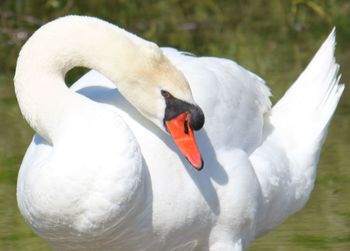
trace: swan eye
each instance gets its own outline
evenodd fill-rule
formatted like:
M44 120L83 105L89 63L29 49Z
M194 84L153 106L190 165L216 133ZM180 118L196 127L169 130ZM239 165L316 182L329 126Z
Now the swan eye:
M168 99L169 98L173 96L167 91L163 90L162 90L161 89L161 94L164 98Z

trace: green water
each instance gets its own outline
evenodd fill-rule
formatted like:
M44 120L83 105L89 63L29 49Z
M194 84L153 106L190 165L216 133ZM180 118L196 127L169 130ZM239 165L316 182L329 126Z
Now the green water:
M46 1L40 0L0 0L0 250L13 251L52 250L26 226L18 211L16 201L16 181L19 165L33 133L21 116L14 94L12 82L16 59L19 49L25 40L40 24L59 16L70 14L81 14L97 16L118 24L160 45L172 46L201 55L221 56L233 59L266 79L273 92L273 102L279 99L286 89L296 78L333 27L337 26L337 59L341 66L342 82L350 83L350 1L330 0L311 1L307 0L274 1L219 1L209 0L197 1L193 0L175 1L136 1L50 0ZM350 250L350 92L346 89L333 120L321 156L316 184L310 200L304 209L290 218L276 230L258 240L250 247L250 251L275 250L283 251L298 250ZM79 76L79 71L73 71L68 78L71 81Z

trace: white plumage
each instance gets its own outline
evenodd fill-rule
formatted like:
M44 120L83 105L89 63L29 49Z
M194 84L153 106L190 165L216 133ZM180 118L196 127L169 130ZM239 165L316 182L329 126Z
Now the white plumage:
M302 208L308 199L314 184L319 153L326 134L328 125L345 86L339 85L338 68L334 58L335 34L333 30L309 65L281 100L271 110L269 98L270 93L263 80L230 60L217 58L188 56L172 48L162 48L163 53L188 80L194 100L203 110L206 120L204 128L195 134L206 166L201 172L194 170L181 155L171 138L151 121L158 125L163 121L155 122L157 115L147 114L131 101L144 94L127 85L120 86L121 79L112 79L116 65L133 73L143 59L142 48L136 55L128 52L130 40L133 48L149 46L147 42L125 32L118 33L123 41L118 45L110 43L106 48L95 48L98 39L108 37L119 29L96 19L84 17L66 17L53 22L63 33L54 36L78 36L69 32L68 23L86 32L84 25L89 24L88 33L99 27L99 36L83 43L82 48L90 44L92 48L88 53L95 53L96 60L104 60L103 55L119 53L120 63L99 70L114 82L95 71L91 71L84 76L68 91L61 85L54 94L50 89L48 81L57 82L71 65L62 65L63 59L59 58L60 67L64 69L60 74L48 70L47 66L56 61L55 53L50 54L49 62L40 62L43 44L31 41L32 45L39 59L28 58L22 53L18 63L21 68L16 71L16 90L22 111L33 127L47 139L35 135L22 163L18 181L18 199L20 210L27 221L38 234L60 250L243 250L257 237L271 230L293 213ZM193 101L187 90L177 90L175 84L172 89L189 102ZM83 64L85 50L70 56L79 65ZM39 34L45 40L52 32L52 23L44 26L46 31ZM27 71L26 66L32 60L38 65L35 71ZM95 36L84 33L79 33L77 40ZM148 84L149 91L159 88ZM51 122L46 125L39 124L46 119ZM62 44L69 43L57 39L56 44ZM159 105L158 110L164 109L163 103ZM62 47L48 43L55 48ZM54 101L62 105L52 105ZM73 90L81 95L72 94Z

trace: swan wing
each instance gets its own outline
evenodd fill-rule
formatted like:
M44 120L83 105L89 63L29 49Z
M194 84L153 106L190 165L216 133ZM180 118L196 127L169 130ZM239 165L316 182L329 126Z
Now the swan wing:
M195 100L202 108L206 117L206 121L205 128L211 141L215 148L222 148L229 149L238 148L250 153L261 143L264 119L264 115L269 112L271 104L269 98L270 92L262 79L253 73L245 69L233 61L226 59L211 57L194 57L171 48L162 48L165 55L184 73L190 84Z
M265 204L264 208L265 212L261 216L261 220L257 232L257 236L274 228L289 216L302 208L308 199L313 188L320 151L326 136L328 126L344 89L344 85L339 83L340 77L338 73L339 67L335 60L334 54L335 46L335 31L333 30L304 71L277 104L272 109L271 116L266 119L264 130L264 143L250 156L262 188Z
M143 177L145 168L141 153L136 138L116 110L109 109L108 105L94 104L87 112L77 113L68 110L65 122L60 130L61 135L53 147L36 133L26 153L20 169L17 192L19 207L35 231L58 247L80 245L80 239L74 237L88 235L93 231L95 237L90 240L92 247L102 245L99 240L101 236L113 235L115 239L123 239L125 232L117 230L120 228L125 229L125 225L131 226L138 225L141 220L135 220L134 214L141 214L144 210L148 192L144 185L148 181Z

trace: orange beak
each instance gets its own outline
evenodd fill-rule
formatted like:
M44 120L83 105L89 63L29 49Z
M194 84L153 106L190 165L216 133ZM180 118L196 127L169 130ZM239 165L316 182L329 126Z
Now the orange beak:
M196 143L193 131L189 124L190 120L190 114L187 112L185 112L170 120L165 122L168 130L169 131L177 146L181 152L195 169L200 170L203 168L203 161L198 147Z

